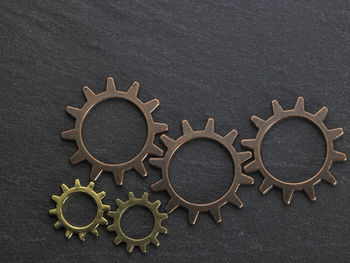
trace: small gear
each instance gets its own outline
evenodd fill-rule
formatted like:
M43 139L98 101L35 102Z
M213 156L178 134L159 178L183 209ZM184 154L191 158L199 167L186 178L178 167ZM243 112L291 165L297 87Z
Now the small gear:
M228 202L233 204L240 208L244 205L243 204L236 194L236 192L241 184L250 185L254 183L253 178L243 174L241 171L241 164L252 157L251 152L236 152L232 144L237 136L238 134L236 130L233 130L223 137L214 132L214 119L210 118L208 120L204 130L200 131L193 131L187 120L182 121L183 136L179 137L176 141L163 134L160 138L168 149L164 157L162 158L154 158L150 159L150 163L162 170L162 179L151 186L152 191L161 191L166 190L171 198L166 207L166 211L170 213L180 206L185 207L188 211L188 217L190 225L195 223L200 212L210 212L216 222L222 222L220 208ZM199 204L190 202L182 198L174 189L170 182L168 172L171 159L178 148L182 145L190 141L199 138L206 138L218 142L227 149L234 163L235 169L233 182L225 194L217 200L206 204Z
M102 204L102 199L106 196L105 192L96 193L93 189L95 184L91 181L88 186L85 187L80 185L80 181L76 178L74 186L75 187L69 188L63 183L61 186L63 193L59 196L53 194L51 198L56 202L56 208L49 210L49 213L57 216L58 220L54 225L54 228L57 229L64 227L66 230L65 234L66 238L70 239L74 232L79 235L80 240L85 241L86 233L91 232L98 237L98 232L97 228L99 224L107 225L108 221L103 217L104 212L110 210L110 206ZM62 209L64 204L69 197L77 193L83 193L88 195L93 198L96 204L97 208L96 216L91 223L85 226L81 227L71 225L64 217Z
M70 161L74 165L82 161L87 160L92 166L90 177L92 181L96 181L103 171L112 172L117 185L122 185L123 183L124 172L134 168L142 176L147 176L147 172L142 161L150 154L162 157L163 151L153 143L156 134L164 132L168 129L167 124L154 122L151 114L159 105L158 99L154 99L145 103L143 102L137 97L139 88L139 84L135 81L130 87L127 92L118 91L115 86L113 78L107 78L106 91L96 95L93 91L88 88L87 86L83 87L83 92L87 100L87 101L82 108L75 108L67 105L66 111L76 119L75 128L67 131L62 132L62 138L66 140L75 140L78 150L71 156ZM133 158L126 162L118 164L111 164L105 163L95 158L88 150L83 142L82 131L83 123L90 110L97 104L110 99L116 99L114 98L124 99L136 105L141 112L142 112L147 123L148 132L145 144L139 153Z
M334 150L333 141L338 138L343 134L343 128L329 129L324 125L324 120L328 112L327 106L322 108L316 113L312 114L304 110L304 97L298 97L295 107L291 110L283 110L279 103L275 100L272 101L273 115L266 121L256 116L251 117L252 121L258 129L258 132L255 139L246 139L241 141L242 146L246 147L253 150L255 159L248 164L244 168L247 173L260 172L264 178L263 182L260 187L261 193L265 194L275 186L282 189L283 193L283 199L285 204L290 204L294 191L301 191L303 190L312 201L316 201L316 196L314 186L322 180L322 179L333 185L336 185L337 181L331 173L330 168L333 162L345 161L347 158L345 154ZM263 162L261 152L262 142L265 135L272 127L282 120L292 117L304 118L316 125L322 133L326 143L326 156L322 167L314 176L302 182L292 183L286 182L276 178L268 171Z
M109 211L107 215L115 220L107 229L110 231L115 231L117 235L114 241L115 244L118 245L122 242L126 243L128 252L131 253L135 246L139 246L142 252L145 253L147 252L147 246L151 241L157 248L160 244L158 240L157 241L157 236L161 233L167 234L167 229L161 225L161 222L168 217L166 213L159 213L158 209L161 203L159 200L152 203L148 199L148 193L144 193L141 198L136 198L132 192L129 192L129 199L125 203L119 199L116 200L116 204L118 205L118 209L115 211ZM152 232L147 236L143 238L136 239L129 237L125 234L121 228L121 219L126 210L134 206L143 206L147 208L152 212L154 219L154 226Z

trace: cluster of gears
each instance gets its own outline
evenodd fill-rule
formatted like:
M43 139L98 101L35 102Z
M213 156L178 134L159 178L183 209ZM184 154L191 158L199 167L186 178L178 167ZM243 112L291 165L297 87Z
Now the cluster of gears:
M327 107L321 108L315 115L305 111L303 97L298 98L294 108L290 110L284 110L276 100L272 101L273 114L269 119L264 120L256 116L250 118L258 129L256 138L241 141L241 145L253 151L237 152L232 145L238 134L237 130L232 130L223 137L215 132L214 119L210 118L206 124L204 130L194 131L187 120L182 120L183 135L175 140L163 134L160 138L168 150L163 156L163 150L154 144L155 135L167 131L167 124L153 122L152 113L159 105L159 101L154 99L145 103L138 98L139 83L134 82L126 93L116 89L113 78L107 78L106 91L96 95L89 87L83 87L83 91L87 101L81 108L67 107L66 111L76 119L75 128L62 133L62 139L75 141L78 149L70 158L73 165L85 160L92 165L90 176L91 181L86 187L81 185L77 178L73 187L69 188L63 183L61 196L52 195L52 199L56 202L56 208L49 210L50 214L56 215L58 219L54 225L56 229L64 227L66 231L65 236L69 239L75 232L83 242L87 233L91 232L97 236L98 232L97 228L99 224L107 225L108 221L103 217L105 212L114 222L106 229L116 232L115 244L126 243L127 251L131 253L135 246L139 246L142 252L146 253L149 242L159 247L158 233L167 233L167 229L160 223L173 211L180 206L188 209L188 220L190 224L195 224L200 212L209 212L217 223L222 221L220 209L228 202L240 208L244 205L237 195L237 191L240 185L250 185L254 184L254 179L242 172L242 163L252 158L254 159L243 168L246 173L260 172L264 179L260 187L261 194L265 194L275 186L282 189L284 204L290 204L294 191L304 191L312 201L316 201L316 196L314 186L322 180L336 186L337 181L329 170L334 162L346 161L346 155L334 149L333 141L343 134L343 128L329 129L323 124L328 111ZM107 164L95 158L87 149L83 142L82 131L83 122L91 109L96 105L106 100L115 98L127 100L136 106L143 114L147 123L148 132L146 141L142 149L133 159L121 164ZM174 189L169 178L169 165L174 154L183 144L199 138L205 138L220 143L229 153L235 166L233 182L224 195L217 200L206 204L199 204L190 202L181 197ZM263 138L270 129L279 122L289 117L296 117L306 119L318 127L323 135L327 147L325 160L319 171L312 177L302 182L291 183L280 180L273 176L265 166L262 159L261 150ZM105 192L95 193L94 188L94 183L103 172L112 172L117 186L123 185L124 172L134 168L143 177L148 176L143 162L148 155L154 155L159 157L150 159L150 163L161 170L162 178L151 186L152 191L167 191L171 198L165 208L167 213L158 212L161 202L158 200L152 203L148 199L148 194L144 193L141 198L136 198L132 192L129 193L129 200L124 202L117 198L116 203L119 208L115 211L110 211L110 206L102 203ZM64 217L62 209L65 202L74 193L83 193L89 195L96 202L97 208L96 216L91 223L83 227L78 227L70 224ZM140 239L134 239L126 235L121 228L120 221L125 211L134 206L144 206L152 212L154 219L154 227L149 235Z

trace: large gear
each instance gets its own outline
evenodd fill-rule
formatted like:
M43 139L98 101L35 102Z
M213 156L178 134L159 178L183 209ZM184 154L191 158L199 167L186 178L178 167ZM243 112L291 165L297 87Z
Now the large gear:
M147 176L147 172L142 161L150 154L162 157L163 151L153 143L155 135L162 132L167 131L168 128L166 124L154 122L151 114L159 105L159 101L156 99L144 103L137 97L139 88L139 84L135 81L130 87L127 92L117 91L113 78L107 78L106 91L96 95L94 92L87 87L83 87L83 92L87 100L82 108L75 108L67 105L66 111L76 119L75 128L62 133L62 138L66 140L75 140L78 150L72 155L70 159L73 165L85 160L87 160L92 166L90 177L92 181L96 181L103 171L112 172L117 185L122 185L123 183L124 172L134 168L142 176ZM143 114L147 124L148 133L145 144L139 153L135 157L128 161L120 164L111 164L105 163L95 158L88 150L83 142L82 131L83 123L90 110L97 104L110 99L123 99L128 101L137 106L138 108Z
M107 225L108 221L103 217L104 212L110 210L110 206L102 204L102 199L106 196L105 192L96 193L93 189L94 187L94 183L90 182L87 187L81 186L80 182L77 178L75 181L74 187L68 188L65 184L61 184L62 192L61 196L52 195L52 199L56 202L56 208L49 210L49 213L57 216L58 220L54 225L54 229L58 229L62 227L66 228L65 237L70 239L74 232L79 235L80 240L85 241L85 237L88 232L92 232L94 235L98 236L98 232L97 228L99 224ZM81 227L75 226L67 222L63 214L63 208L64 204L69 197L77 193L83 193L89 195L95 201L97 208L96 215L92 222L85 226Z
M110 231L115 231L117 235L114 241L115 244L118 245L122 242L126 243L126 248L129 253L131 253L135 246L139 246L142 252L145 253L147 252L147 246L151 241L157 248L160 244L156 237L161 233L167 234L167 229L161 225L162 221L167 218L167 213L159 213L158 209L161 203L159 200L152 203L148 199L148 193L144 193L141 198L136 198L132 192L129 192L129 200L124 202L118 198L115 203L118 205L118 209L115 211L109 211L107 215L115 220L107 229ZM123 231L120 224L122 216L127 210L134 206L143 206L147 208L152 212L154 219L154 225L153 229L150 234L143 238L137 239L132 238L126 235Z
M184 120L182 122L183 135L175 140L172 139L165 135L161 135L161 139L168 149L164 157L162 158L154 158L150 159L150 163L162 170L162 179L151 186L153 191L161 191L166 190L171 198L166 207L166 211L170 213L180 206L185 207L188 211L188 217L190 225L195 223L200 212L210 212L216 222L221 222L222 219L220 209L224 205L229 202L240 208L244 205L243 204L236 194L236 192L241 184L249 185L254 183L253 178L243 174L241 170L241 164L252 157L251 152L236 152L232 144L237 136L237 131L233 130L223 137L214 132L214 119L210 118L208 120L204 130L198 131L193 131L188 121ZM200 138L206 138L217 142L224 146L229 153L234 163L235 170L234 177L231 185L225 194L217 200L206 204L199 204L190 202L182 198L174 189L170 182L168 172L171 159L178 148L182 145L192 140Z
M264 178L262 185L261 183L260 191L265 194L275 186L282 189L283 193L283 199L285 204L290 204L294 191L301 191L303 190L312 201L316 200L314 185L320 182L322 179L333 185L336 185L337 181L331 173L330 168L333 162L345 161L347 158L345 154L334 150L333 141L338 138L343 134L343 128L329 129L324 125L324 120L328 112L327 106L322 108L316 113L312 114L304 110L304 97L299 97L293 110L283 110L279 103L275 100L272 101L273 114L267 121L255 116L250 117L252 121L258 129L258 132L255 139L246 139L241 141L242 146L246 147L253 150L255 159L248 164L244 168L247 173L260 172ZM273 176L264 165L261 153L262 142L265 135L272 127L282 120L292 117L304 118L316 125L322 133L326 143L326 156L323 165L317 173L312 177L302 182L292 183L283 181Z

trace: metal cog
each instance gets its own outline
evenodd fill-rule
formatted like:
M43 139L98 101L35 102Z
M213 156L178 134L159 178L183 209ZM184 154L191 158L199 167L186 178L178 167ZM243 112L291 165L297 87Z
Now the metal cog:
M115 244L118 245L122 242L126 243L127 247L126 248L129 253L133 253L132 252L135 246L139 246L142 252L145 253L147 252L147 246L151 241L157 248L160 244L158 240L157 241L157 236L161 233L167 234L167 229L161 225L161 222L168 217L166 213L159 213L158 209L161 203L159 200L152 203L148 199L148 193L144 192L141 198L136 198L132 192L129 192L129 199L125 202L121 201L120 199L116 199L116 204L118 205L118 209L115 211L109 211L107 215L115 220L107 229L110 231L115 231L117 235L114 241ZM120 223L122 217L126 210L134 206L143 206L147 208L152 212L154 219L154 226L152 232L144 238L136 239L129 237L122 231Z
M153 143L155 135L168 130L167 124L159 123L154 122L151 114L159 105L158 99L154 99L145 103L138 98L139 83L135 82L130 87L127 92L117 91L113 78L107 78L106 91L99 94L96 94L86 86L83 88L83 92L87 100L87 102L80 108L75 108L67 105L66 111L76 119L75 128L67 131L62 132L61 136L65 140L74 140L77 146L78 150L71 156L70 160L73 165L86 160L92 165L90 176L91 181L96 181L103 171L112 172L114 176L115 182L119 186L123 184L124 172L134 168L143 177L147 176L147 172L142 161L150 154L162 157L163 151ZM146 141L140 152L133 158L126 162L118 164L111 164L105 163L95 158L88 150L84 144L82 136L82 128L84 120L91 109L97 104L109 99L113 99L117 98L126 100L137 106L140 111L142 112L147 123L148 132Z
M49 210L49 213L57 216L58 220L54 225L54 229L58 229L62 227L66 228L65 237L70 239L74 232L79 235L80 240L85 241L85 237L88 232L92 232L96 236L98 236L98 232L97 228L99 224L107 225L108 221L103 217L104 212L110 210L110 206L102 204L102 199L106 196L105 192L96 193L93 189L95 183L91 182L85 187L80 185L80 182L77 178L73 187L69 189L64 183L61 186L63 193L59 196L53 194L51 198L57 203L56 208ZM72 195L77 193L83 193L89 195L96 202L97 210L96 215L92 222L85 226L81 227L76 226L72 225L64 218L62 209L64 204L68 198Z
M258 129L258 132L255 139L246 139L241 141L242 146L246 147L253 150L255 159L248 164L244 168L247 173L260 172L264 178L263 182L260 187L261 194L265 194L275 186L282 189L283 193L283 200L285 204L290 204L294 191L301 191L303 190L312 201L316 201L316 196L314 186L322 180L322 179L333 185L336 185L337 181L331 173L330 168L333 162L346 161L347 158L345 154L334 150L333 141L338 138L343 134L343 128L329 129L324 125L324 120L328 112L327 106L322 108L316 113L312 114L304 110L304 97L298 97L295 107L291 110L283 110L279 103L275 100L272 101L273 114L267 121L255 116L250 117L252 121ZM323 165L319 171L312 177L302 182L293 183L285 182L276 178L268 171L263 162L261 152L261 147L264 136L275 124L282 120L291 117L300 117L308 120L317 126L322 133L326 143L326 157Z
M166 207L166 211L170 213L180 206L185 207L188 211L188 219L190 224L195 224L198 216L200 212L207 212L209 211L216 222L221 222L222 220L220 208L228 202L233 204L240 208L244 205L237 195L236 192L241 184L250 185L254 183L253 178L243 174L241 170L241 164L252 157L251 152L236 152L232 144L239 133L235 130L233 130L223 137L214 132L214 119L209 118L207 122L204 130L198 131L193 131L188 121L183 119L182 123L183 135L175 140L170 138L165 135L161 135L161 139L168 149L164 157L162 158L154 158L150 159L150 163L162 170L162 179L151 186L152 191L161 191L166 190L171 198ZM189 202L184 199L175 191L170 182L168 172L171 159L178 148L182 145L190 141L199 138L206 138L217 142L224 146L230 154L235 166L235 172L233 181L229 189L222 197L215 201L205 204L200 204Z

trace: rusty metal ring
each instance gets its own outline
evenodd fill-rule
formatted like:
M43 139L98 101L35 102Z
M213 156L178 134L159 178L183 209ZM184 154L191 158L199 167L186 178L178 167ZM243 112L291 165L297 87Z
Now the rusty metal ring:
M322 108L316 113L312 114L304 110L304 97L298 97L295 107L291 110L283 110L280 104L275 100L272 101L273 115L266 121L256 116L251 117L252 121L258 129L258 131L255 139L246 139L241 141L242 146L252 149L254 153L254 160L245 166L244 169L246 173L259 172L263 175L264 179L260 187L261 194L265 194L275 186L282 189L283 193L283 199L285 204L290 204L294 191L301 191L303 190L312 201L316 201L316 196L314 186L322 180L322 179L333 185L336 185L337 181L330 172L330 168L333 162L345 161L347 158L345 154L334 150L333 141L338 138L343 134L343 128L329 129L324 125L324 120L328 112L327 106ZM283 181L273 176L264 165L261 153L262 142L265 135L272 127L282 120L293 117L304 118L316 125L323 135L326 143L326 155L324 163L318 172L313 176L305 181L293 183Z
M210 118L208 120L204 130L198 131L193 131L188 121L184 120L182 122L183 135L175 140L172 139L165 135L161 135L161 139L168 149L163 158L151 158L150 163L162 170L162 178L150 187L154 191L161 191L166 190L171 198L165 209L169 213L170 213L180 206L185 207L188 211L189 224L195 224L195 223L200 212L207 212L209 211L216 222L221 222L222 220L220 208L228 202L233 204L240 208L244 205L237 195L236 192L240 184L252 185L254 182L253 178L247 176L242 173L241 164L252 157L251 152L236 152L232 144L237 136L237 131L233 130L223 137L214 132L214 119ZM171 159L178 148L189 141L199 138L206 138L217 142L226 148L232 158L235 167L234 178L231 185L224 195L217 200L206 204L199 204L190 202L184 199L178 194L170 183L168 171Z
M122 185L123 183L124 172L134 168L141 176L147 176L147 172L143 164L143 160L150 154L162 157L163 151L153 143L155 135L162 132L167 131L168 128L166 124L154 122L151 114L159 105L158 99L154 99L145 103L143 102L137 97L139 88L139 84L135 81L130 87L127 92L117 91L113 78L109 77L107 80L106 91L96 95L92 90L87 87L83 87L83 92L87 100L85 104L80 108L75 108L67 105L66 111L76 119L75 128L61 133L62 138L66 140L74 140L77 146L78 150L71 156L70 161L74 165L82 161L87 160L92 166L90 177L92 181L96 181L103 171L112 172L117 185ZM118 164L113 164L105 163L95 158L88 150L83 142L82 131L83 123L90 110L97 104L110 99L123 99L128 101L137 106L138 109L142 112L147 124L148 133L145 144L139 153L133 158L126 162Z

